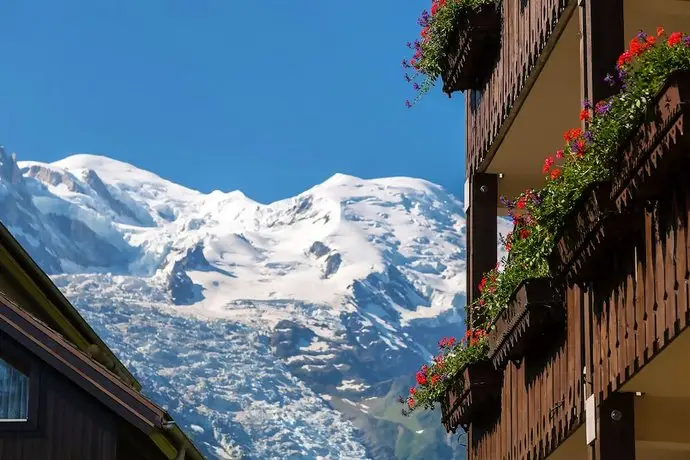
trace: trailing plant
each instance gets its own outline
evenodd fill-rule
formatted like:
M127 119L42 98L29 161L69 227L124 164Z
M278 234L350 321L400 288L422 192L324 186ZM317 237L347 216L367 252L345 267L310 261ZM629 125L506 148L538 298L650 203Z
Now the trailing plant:
M407 406L403 411L403 415L407 415L417 408L434 409L435 404L441 401L451 384L457 385L462 383L454 379L465 367L483 359L488 350L487 333L481 329L469 329L463 339L458 342L453 337L441 339L438 344L439 352L434 358L431 365L423 365L420 370L416 373L415 378L417 385L411 388L407 397L400 397L399 401Z
M501 240L509 256L500 265L486 273L479 284L480 296L471 307L473 322L468 330L469 343L463 341L459 345L444 339L440 344L441 352L430 365L425 365L417 375L417 386L410 389L410 394L401 400L411 409L418 407L432 408L435 402L441 401L450 386L450 380L455 379L465 366L486 359L488 348L486 332L508 304L519 285L526 279L547 276L549 272L547 258L554 248L556 238L584 190L593 183L611 178L614 161L622 144L643 121L650 104L656 97L671 73L681 70L690 71L690 37L677 31L667 36L662 28L658 28L654 36L639 32L618 59L614 74L606 76L606 81L618 90L612 97L595 103L584 101L580 117L587 129L573 128L564 133L564 147L545 159L542 169L546 181L540 190L527 189L514 200L501 198L513 221L514 229Z
M421 28L419 39L407 43L407 47L414 51L413 57L409 60L402 60L402 66L406 69L405 78L413 87L417 94L413 101L405 101L408 108L414 104L430 89L441 74L442 68L447 61L452 37L455 33L459 32L457 28L463 21L467 14L483 5L494 3L496 0L432 0L431 12L424 10L417 22Z

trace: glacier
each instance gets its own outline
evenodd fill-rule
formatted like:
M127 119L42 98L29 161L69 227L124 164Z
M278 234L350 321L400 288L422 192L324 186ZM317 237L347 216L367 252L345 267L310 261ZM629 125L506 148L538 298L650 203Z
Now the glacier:
M210 458L305 459L406 458L397 448L395 436L406 436L419 446L445 442L443 455L460 455L456 439L440 434L440 422L420 428L391 416L390 395L433 351L438 336L462 332L465 300L465 219L461 202L441 187L425 180L400 177L368 180L337 174L297 196L268 204L258 203L239 191L202 193L173 183L134 166L102 156L78 154L53 163L20 161L0 148L0 219L138 378L148 396L168 409ZM510 230L510 223L500 219L500 234Z

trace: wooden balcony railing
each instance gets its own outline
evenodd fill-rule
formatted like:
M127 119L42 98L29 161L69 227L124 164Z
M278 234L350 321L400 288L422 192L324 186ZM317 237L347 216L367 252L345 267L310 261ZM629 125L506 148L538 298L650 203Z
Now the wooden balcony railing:
M602 265L586 296L587 308L592 310L592 361L594 394L603 399L626 383L628 379L658 353L690 323L690 307L688 285L690 278L690 232L688 228L690 212L690 185L687 181L687 172L690 167L690 134L684 130L690 119L690 74L678 73L672 76L650 110L648 121L639 129L623 149L621 166L613 182L612 196L620 212L626 216L626 233L601 250L608 252L609 263Z
M467 131L466 171L468 176L477 170L497 136L499 131L511 114L511 110L520 105L522 90L536 78L534 70L545 48L553 44L553 40L549 42L557 29L560 19L564 17L564 13L575 8L576 0L503 0L502 5L504 18L500 54L495 68L481 90L467 92Z
M469 458L475 460L542 458L555 448L581 424L584 415L583 406L582 354L580 348L582 341L581 301L579 291L574 288L567 290L567 325L558 345L542 355L532 354L518 366L509 363L504 370L501 394L501 413L493 424L472 423L469 433Z

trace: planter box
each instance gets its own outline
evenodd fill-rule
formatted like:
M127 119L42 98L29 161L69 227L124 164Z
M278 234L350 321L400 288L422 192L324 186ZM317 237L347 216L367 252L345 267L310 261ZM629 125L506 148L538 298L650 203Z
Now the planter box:
M501 33L501 15L496 5L490 4L469 11L456 25L454 30L449 38L449 48L446 54L447 59L442 68L443 91L450 96L454 91L465 91L471 89L480 89L482 85L490 74L496 61L500 47Z
M555 248L548 261L552 272L555 276L570 276L573 268L576 272L577 278L582 277L586 278L593 267L596 260L596 249L603 241L605 236L610 234L613 227L602 228L602 222L616 212L611 199L611 182L597 182L587 187L576 203L571 214L566 218L561 232L556 238ZM612 225L615 219L611 219Z
M519 286L506 309L500 315L494 324L494 328L489 333L489 356L495 369L500 369L509 361L518 362L524 358L532 346L544 347L544 342L540 340L545 333L549 333L556 329L562 329L566 317L562 299L556 283L551 278L535 278L526 280Z
M455 433L458 425L467 431L470 423L485 420L494 413L496 408L500 408L500 399L501 374L495 370L489 361L482 361L468 366L458 375L445 395L441 405L442 411L442 422L448 432Z
M689 154L690 140L683 128L690 122L688 118L690 99L690 73L682 70L669 75L664 86L649 107L644 121L623 145L614 165L612 192L617 209L622 212L643 200L656 198L669 185L668 174L678 164L678 160Z

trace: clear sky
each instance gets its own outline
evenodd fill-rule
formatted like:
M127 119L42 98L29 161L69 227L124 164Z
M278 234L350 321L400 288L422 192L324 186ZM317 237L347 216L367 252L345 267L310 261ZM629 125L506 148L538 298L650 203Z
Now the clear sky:
M132 163L171 180L202 191L239 189L255 200L266 202L291 196L339 172L366 178L403 175L421 177L440 184L456 194L462 193L464 177L464 119L462 94L449 99L436 87L414 108L406 109L403 101L414 93L404 80L400 61L410 55L404 44L418 36L417 17L427 2L388 0L357 0L351 3L329 0L268 0L264 1L210 0L6 0L0 2L0 142L24 160L53 161L74 153L97 153Z

